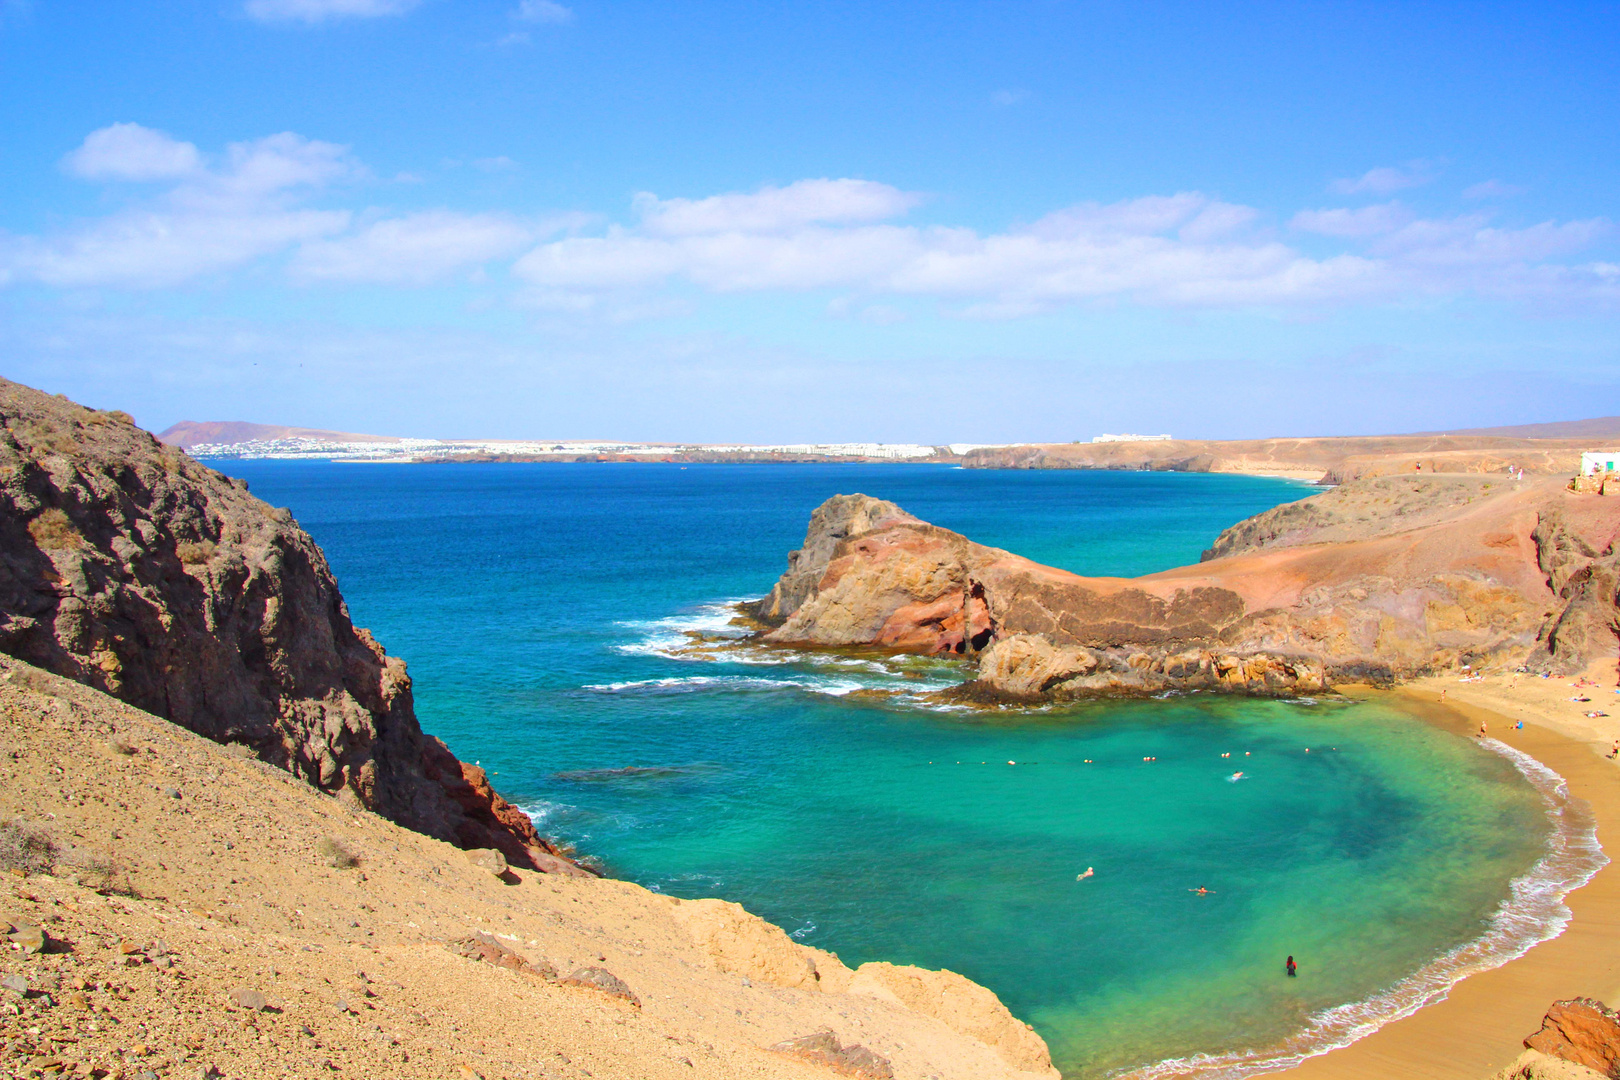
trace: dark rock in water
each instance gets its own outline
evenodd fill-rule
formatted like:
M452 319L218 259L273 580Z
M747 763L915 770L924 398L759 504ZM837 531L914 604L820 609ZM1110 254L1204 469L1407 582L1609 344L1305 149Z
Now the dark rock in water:
M770 1047L773 1051L793 1055L828 1067L842 1074L867 1080L890 1080L893 1076L893 1069L889 1061L871 1050L858 1044L842 1045L836 1035L829 1029L784 1041Z
M624 982L612 973L601 967L587 967L578 970L563 980L561 984L590 988L626 1001L639 1008L641 1003L638 998Z
M666 767L658 766L650 767L628 766L630 767L575 770L560 772L553 775L555 779L578 782L595 782L625 779L650 779L671 778L687 775L693 770L677 767Z
M1620 1015L1594 999L1578 998L1556 1002L1547 1012L1540 1030L1525 1040L1524 1045L1528 1048L1584 1066L1611 1077L1620 1077Z
M584 874L537 834L528 818L492 790L480 769L458 761L443 744L420 731L404 661L389 656L366 630L355 627L321 550L286 512L249 495L245 485L207 468L141 430L125 414L100 412L0 379L0 651L94 687L217 741L248 744L258 756L333 794L345 794L396 822L465 847L497 847L516 864Z

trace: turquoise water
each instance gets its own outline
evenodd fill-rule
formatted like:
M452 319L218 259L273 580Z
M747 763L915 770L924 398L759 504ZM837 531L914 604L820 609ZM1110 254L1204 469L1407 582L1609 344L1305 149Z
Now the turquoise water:
M1047 1038L1066 1077L1093 1077L1190 1056L1232 1075L1343 1039L1440 991L1460 971L1498 961L1557 922L1557 884L1579 873L1584 849L1526 876L1546 852L1553 778L1523 773L1510 758L1374 703L1242 700L1202 696L991 713L936 707L918 696L963 678L955 661L767 649L738 642L728 602L765 593L801 537L810 510L833 492L866 491L976 539L1082 573L1135 575L1193 560L1223 526L1309 490L1261 478L1093 472L979 472L922 466L418 466L229 461L261 497L290 508L327 551L356 619L411 664L423 726L490 770L500 788L551 833L599 859L613 873L675 895L728 897L854 965L872 958L954 969L988 986ZM1281 975L1288 953L1302 965L1298 979Z

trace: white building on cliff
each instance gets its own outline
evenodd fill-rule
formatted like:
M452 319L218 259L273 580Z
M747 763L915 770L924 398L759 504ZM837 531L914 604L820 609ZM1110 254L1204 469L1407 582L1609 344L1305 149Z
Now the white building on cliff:
M1591 451L1582 453L1580 472L1581 476L1588 476L1594 473L1612 473L1620 468L1620 451Z

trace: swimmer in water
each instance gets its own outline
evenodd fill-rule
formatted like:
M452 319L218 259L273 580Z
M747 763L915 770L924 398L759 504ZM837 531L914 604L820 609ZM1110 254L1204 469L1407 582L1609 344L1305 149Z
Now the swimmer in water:
M1209 895L1213 895L1215 892L1204 887L1193 888L1188 891L1201 896Z
M1239 771L1228 777L1229 782L1235 782L1245 778L1245 774L1243 771Z
M1094 870L1092 867L1088 867L1085 871L1077 876L1076 880L1079 881L1094 876Z
M1287 977L1297 977L1297 966L1293 957L1289 955L1286 960L1285 965L1285 969Z

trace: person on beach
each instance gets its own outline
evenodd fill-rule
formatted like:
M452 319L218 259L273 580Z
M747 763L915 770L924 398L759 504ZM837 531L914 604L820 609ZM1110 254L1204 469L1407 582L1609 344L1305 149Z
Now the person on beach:
M1487 723L1482 720L1479 727L1478 736L1483 739L1487 737Z
M1612 759L1620 758L1620 739L1615 739L1611 752L1608 756Z
M1287 977L1297 977L1297 966L1293 957L1289 955L1286 960L1285 967Z

